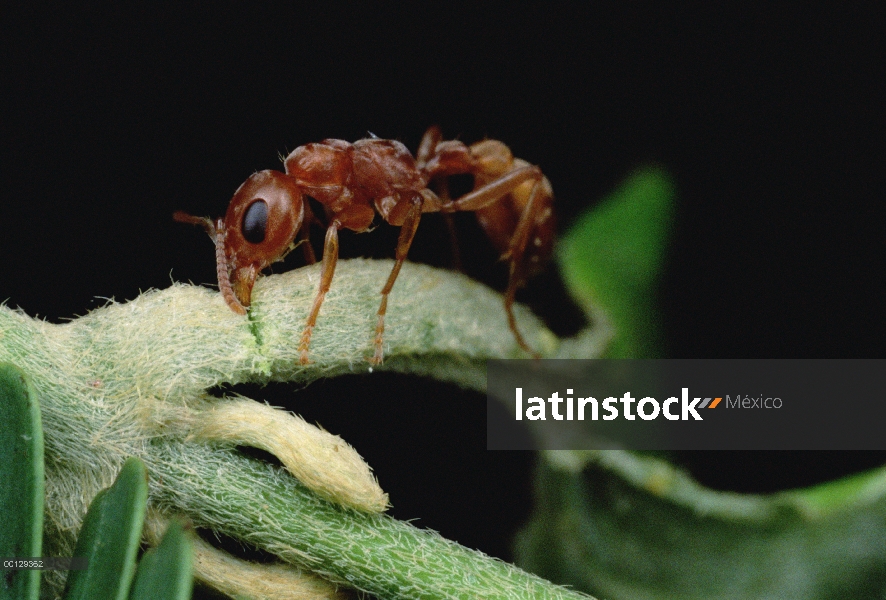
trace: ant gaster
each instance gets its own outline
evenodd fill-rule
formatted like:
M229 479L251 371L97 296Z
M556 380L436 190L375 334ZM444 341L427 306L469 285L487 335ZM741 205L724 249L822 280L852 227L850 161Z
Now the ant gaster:
M224 217L214 221L177 211L174 220L203 226L215 242L218 282L223 297L233 311L243 315L250 304L252 287L259 273L286 253L297 236L307 241L309 225L315 219L305 197L313 197L324 207L327 224L319 286L298 347L301 364L307 364L312 333L325 296L331 285L339 253L338 229L346 228L360 233L370 229L376 210L389 224L400 227L393 268L381 292L382 297L377 317L372 364L382 363L384 322L388 299L414 237L422 213L474 211L483 229L509 265L509 279L504 301L508 323L520 347L537 357L517 328L512 306L517 288L539 270L551 253L554 231L552 187L539 168L512 156L510 149L499 141L487 140L468 146L458 140L442 141L440 129L432 126L423 137L415 159L401 142L373 137L352 143L332 138L298 147L284 160L285 173L266 169L251 176L236 190ZM474 176L474 190L456 199L450 199L445 178L466 174ZM315 261L309 244L303 244L308 262Z

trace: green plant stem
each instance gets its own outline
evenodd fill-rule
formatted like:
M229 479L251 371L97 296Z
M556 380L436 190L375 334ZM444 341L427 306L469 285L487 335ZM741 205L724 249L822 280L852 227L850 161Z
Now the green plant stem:
M371 515L341 508L320 499L277 468L248 458L231 456L222 450L201 446L173 444L158 450L155 456L164 463L152 467L164 473L164 484L156 496L160 503L201 517L197 527L210 527L234 538L246 540L276 554L287 561L311 570L337 583L353 586L382 598L588 598L582 594L552 584L502 561L494 559L445 539L435 532L420 529L382 514ZM216 490L222 493L202 494L200 490Z
M565 596L572 593L407 524L339 509L300 486L290 474L244 461L227 446L191 439L180 424L214 400L205 391L215 386L247 382L290 381L304 383L342 373L368 372L380 286L391 269L391 261L341 261L312 338L310 366L298 365L297 345L319 278L319 265L259 280L248 318L232 314L216 291L187 285L146 293L129 303L112 304L63 325L51 325L0 305L0 360L15 363L31 377L40 402L45 430L48 551L68 556L90 498L112 482L127 456L139 456L147 464L151 478L149 505L184 514L200 526L229 533L340 582L387 597L416 598ZM507 325L501 296L459 274L406 264L388 306L384 370L422 375L480 390L485 388L485 359L524 357ZM515 307L521 332L544 356L599 357L608 334L592 328L573 340L560 341L523 307Z

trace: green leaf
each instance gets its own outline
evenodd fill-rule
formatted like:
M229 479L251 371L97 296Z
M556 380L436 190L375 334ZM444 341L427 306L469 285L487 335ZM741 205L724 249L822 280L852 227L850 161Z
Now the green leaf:
M805 502L810 510L823 514L844 509L849 506L863 504L872 497L886 497L886 467L848 476L807 488L794 491L798 502Z
M655 295L671 231L675 194L673 182L666 172L657 168L648 168L633 175L600 204L582 216L560 244L558 257L565 282L572 295L592 318L601 309L614 324L615 336L606 354L613 358L652 358L659 354L659 321L655 312Z
M767 598L817 600L844 598L886 598L886 467L806 489L787 491L766 496L720 492L705 488L679 469L659 458L621 451L545 452L537 470L535 510L531 522L518 537L518 564L555 581L613 600L638 599ZM655 295L671 225L674 193L671 180L660 170L650 169L636 174L594 210L585 215L562 243L559 256L567 287L592 318L602 316L613 323L616 337L607 355L614 358L644 358L657 356L658 321L655 311Z
M713 598L825 600L844 598L883 598L886 591L886 467L807 490L760 495L720 492L704 488L683 472L662 460L621 451L548 453L539 468L536 489L537 511L518 541L518 563L540 574L607 599L700 599Z
M44 487L43 439L38 399L28 378L18 367L2 362L0 366L0 402L3 424L0 428L0 513L3 521L0 530L0 558L22 558L39 557L41 553L43 517ZM38 598L40 577L40 570L4 571L0 591L0 600L29 600Z
M191 597L193 586L193 565L194 553L193 544L181 523L172 520L161 542L157 547L146 552L140 563L129 600L150 600L156 598L167 600L185 600Z
M147 471L142 461L136 458L129 458L124 464L113 485L96 496L89 508L79 535L74 556L88 558L88 567L84 570L70 572L64 596L66 600L123 600L127 597L132 581L137 553L139 548L147 501Z

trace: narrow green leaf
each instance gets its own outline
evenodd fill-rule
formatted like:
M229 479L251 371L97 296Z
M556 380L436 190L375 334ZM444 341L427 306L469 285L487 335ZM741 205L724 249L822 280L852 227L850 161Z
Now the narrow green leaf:
M160 598L167 600L185 600L191 597L193 586L193 545L181 523L172 520L161 542L157 547L146 552L138 568L129 600L149 600Z
M638 171L601 203L581 217L561 243L558 257L566 285L575 299L590 314L602 308L615 327L615 336L606 355L613 358L652 358L659 354L659 321L655 312L655 295L671 231L675 194L673 182L666 172L656 167Z
M66 600L123 600L127 597L131 584L141 537L148 491L146 469L142 461L136 458L130 458L124 464L113 485L96 496L89 508L79 535L74 555L87 558L89 566L84 571L70 571L64 596Z
M0 404L3 424L0 428L0 513L3 521L0 530L0 558L28 558L41 556L44 490L43 437L38 400L27 375L13 365L0 362ZM36 600L39 592L40 570L2 570L3 578L0 584L0 600Z

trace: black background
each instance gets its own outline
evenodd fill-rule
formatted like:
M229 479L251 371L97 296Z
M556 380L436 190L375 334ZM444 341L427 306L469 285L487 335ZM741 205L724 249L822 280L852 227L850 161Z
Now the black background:
M145 289L167 287L171 280L214 283L213 248L203 232L171 221L176 208L202 215L221 215L236 187L255 170L280 167L278 156L301 144L330 137L354 140L372 133L415 147L428 124L441 124L445 135L471 142L487 136L503 140L521 157L541 166L555 187L561 231L639 166L658 163L674 174L679 196L674 242L661 292L669 356L695 358L883 357L883 222L883 108L882 31L875 15L849 8L792 12L782 8L691 8L664 10L634 3L611 7L562 6L413 9L271 7L221 1L178 8L136 7L66 8L44 5L4 14L0 39L2 76L0 242L0 299L55 323L85 312L112 298L124 302ZM483 397L417 380L378 374L368 378L317 383L294 401L287 386L248 390L252 396L286 405L349 440L367 458L394 502L393 514L507 560L511 533L527 517L531 503L528 453L486 453ZM754 492L803 485L881 461L882 457L839 454L745 455L685 458L712 485ZM577 327L553 270L529 287L524 297L561 333ZM462 236L468 272L500 285L492 254L467 218ZM396 232L384 226L369 235L342 235L343 255L392 256ZM426 218L411 257L445 267L449 261L443 229Z

